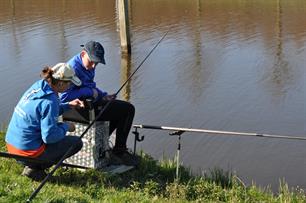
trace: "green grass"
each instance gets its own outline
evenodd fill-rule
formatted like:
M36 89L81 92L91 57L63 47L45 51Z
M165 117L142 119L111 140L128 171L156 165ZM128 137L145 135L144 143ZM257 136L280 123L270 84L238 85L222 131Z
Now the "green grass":
M219 169L214 169L202 177L191 176L188 169L180 167L180 178L178 182L175 178L176 165L175 161L167 160L159 162L142 153L142 159L139 168L129 172L119 175L111 175L93 170L89 170L82 172L75 169L67 169L61 168L57 170L51 180L47 182L32 202L42 202L65 203L80 202L84 203L91 202L166 202L252 202L306 202L304 191L297 188L290 191L286 183L282 182L278 194L274 194L268 189L262 189L258 188L254 185L247 187L233 174ZM0 202L25 202L32 192L38 187L39 183L32 181L26 177L20 176L23 168L15 160L4 158L0 158L1 163L0 168ZM5 152L4 134L0 132L0 150Z

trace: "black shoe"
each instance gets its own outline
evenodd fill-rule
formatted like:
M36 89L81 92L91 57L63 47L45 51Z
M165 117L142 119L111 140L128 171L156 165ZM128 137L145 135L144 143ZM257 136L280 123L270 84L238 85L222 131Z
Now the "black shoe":
M108 156L109 160L108 161L109 165L122 165L124 164L123 160L116 155L113 151L109 151L108 154L109 158Z
M114 152L114 154L122 160L122 164L129 166L137 166L139 162L138 157L132 154L127 150L123 150L125 151Z
M26 176L31 179L36 181L40 181L44 179L47 175L45 171L40 169L31 168L27 166L25 166L23 171L22 174L24 176Z

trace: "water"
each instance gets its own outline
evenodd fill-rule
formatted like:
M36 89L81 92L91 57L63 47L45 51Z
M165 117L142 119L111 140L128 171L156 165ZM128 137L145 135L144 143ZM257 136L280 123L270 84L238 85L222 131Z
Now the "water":
M144 124L221 130L265 133L306 137L306 83L306 2L302 0L262 0L256 1L228 0L180 0L174 1L134 0L130 2L130 14L132 53L130 61L121 58L115 1L64 1L43 0L38 3L34 0L23 1L3 0L0 3L0 99L0 120L4 125L8 123L13 109L21 95L38 78L42 67L65 61L80 51L80 45L89 40L98 40L105 46L107 66L99 65L96 71L96 80L98 85L110 93L115 92L144 58L163 35L170 29L166 37L143 65L121 93L121 98L128 100L136 106L136 115L134 124ZM270 186L277 191L280 179L284 178L290 186L299 186L306 189L306 141L300 141L188 133L184 133L182 139L181 162L198 174L215 167L235 171L246 184L250 184L253 179L260 186ZM145 134L145 140L137 146L158 159L164 157L173 158L176 152L176 138L168 136L167 131L157 131L141 130L141 134ZM133 147L132 133L129 140L129 146Z

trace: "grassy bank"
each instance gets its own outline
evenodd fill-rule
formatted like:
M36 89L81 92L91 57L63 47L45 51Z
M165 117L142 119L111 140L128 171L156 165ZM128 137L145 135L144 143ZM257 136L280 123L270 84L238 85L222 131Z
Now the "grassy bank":
M81 172L75 169L68 169L60 168L46 185L42 189L33 202L134 202L238 202L306 202L306 198L303 191L297 189L290 192L285 182L281 185L279 193L274 195L268 190L260 189L254 186L246 187L234 176L229 173L216 169L212 171L204 177L195 177L190 175L186 169L181 168L181 176L179 184L175 179L175 163L172 161L166 161L158 162L143 153L141 163L138 169L119 175L112 175L92 170ZM30 195L38 186L40 182L34 182L19 175L22 171L22 167L13 160L4 158L0 158L1 163L0 168L0 202L25 202ZM4 134L0 133L0 151L5 151L4 142Z

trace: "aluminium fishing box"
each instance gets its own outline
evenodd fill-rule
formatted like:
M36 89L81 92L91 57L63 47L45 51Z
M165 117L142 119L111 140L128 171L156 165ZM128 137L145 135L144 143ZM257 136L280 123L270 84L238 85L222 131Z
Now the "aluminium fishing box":
M107 151L110 150L109 141L109 121L96 121L90 128L84 136L82 137L83 145L82 149L76 154L71 157L66 159L64 162L65 163L96 169L102 169L108 166L109 160L107 156ZM81 136L86 129L89 125L95 118L95 112L93 108L88 110L88 115L85 119L78 111L73 109L63 114L62 118L64 122L65 121L74 122L76 130L73 132L68 132L67 135L72 135Z

